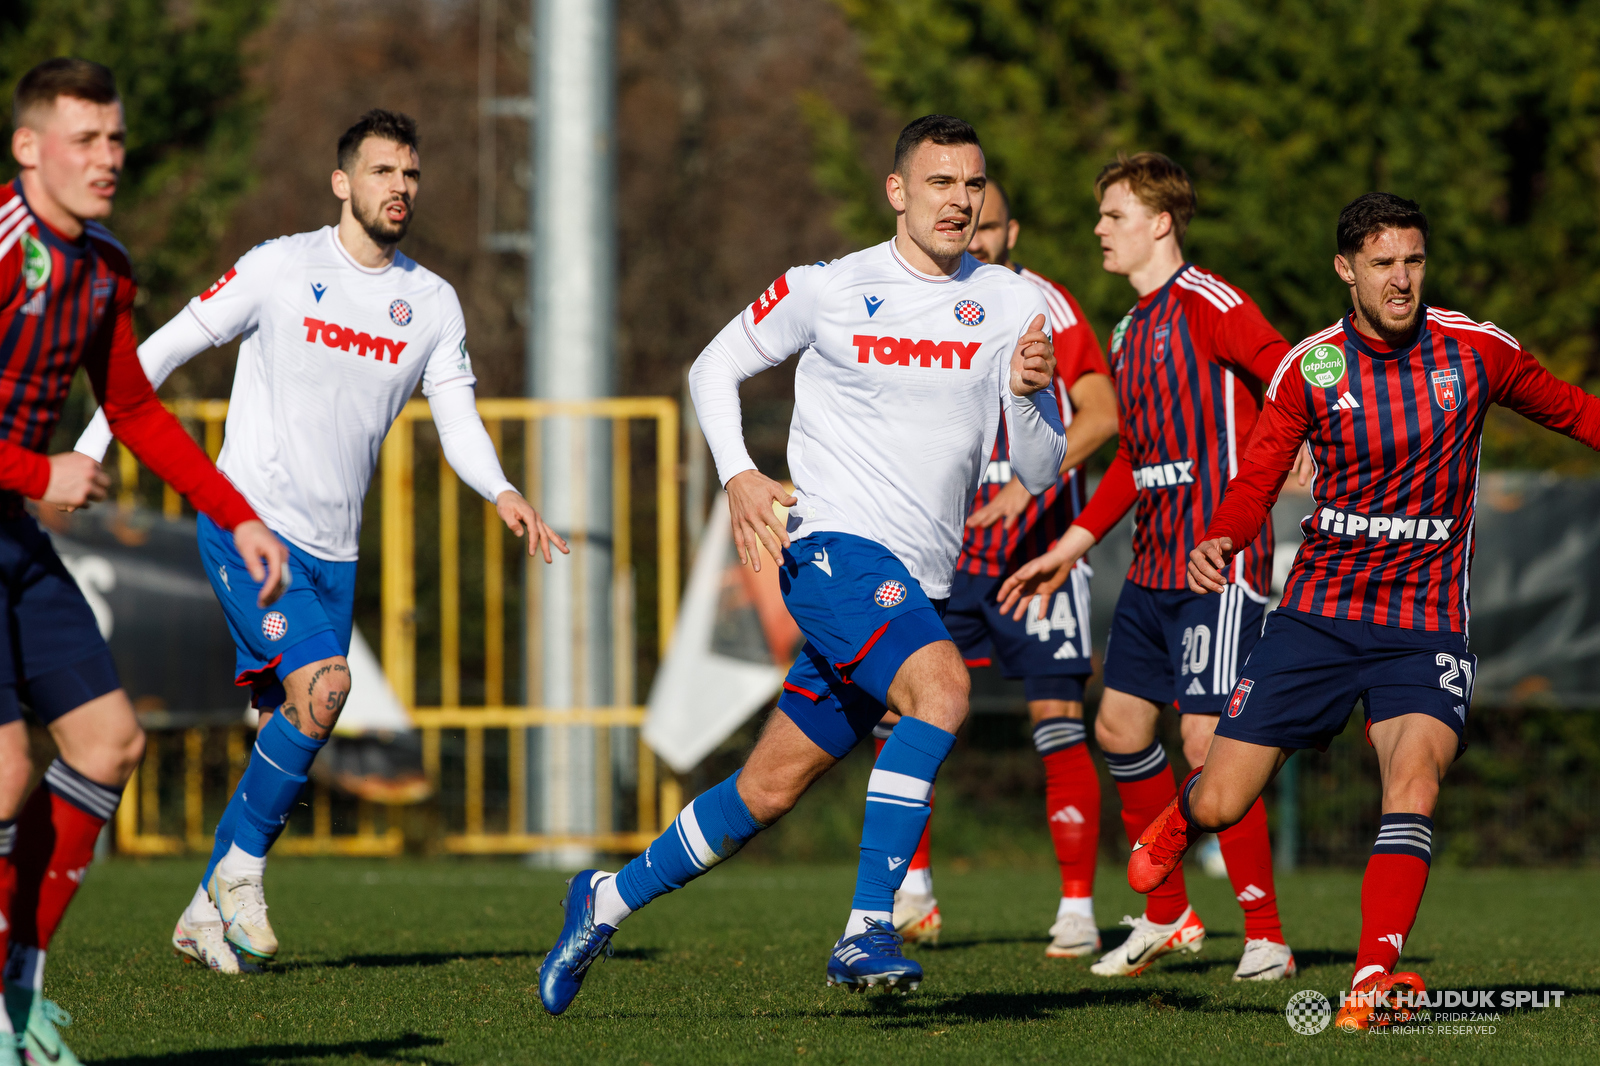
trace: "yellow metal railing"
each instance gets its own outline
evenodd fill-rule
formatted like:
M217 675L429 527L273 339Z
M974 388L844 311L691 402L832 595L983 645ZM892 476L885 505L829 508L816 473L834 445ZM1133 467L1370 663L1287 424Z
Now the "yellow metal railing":
M443 737L448 730L463 733L461 830L439 833L433 844L454 853L519 853L577 845L604 851L639 851L682 806L677 780L658 771L655 755L640 741L637 750L634 829L614 829L611 735L614 727L639 728L645 711L639 706L561 709L506 706L505 528L491 502L482 503L483 706L462 706L462 569L460 484L439 453L437 486L439 706L417 707L416 424L430 420L425 401L410 402L383 444L381 467L381 657L390 685L422 734L424 770L438 795L443 776ZM671 399L654 397L567 402L509 399L480 399L478 409L504 462L507 428L521 429L523 481L528 498L540 507L540 424L550 418L599 419L611 422L614 692L634 694L635 613L630 597L635 536L631 423L641 421L654 425L654 537L657 641L663 656L675 621L679 589L678 407ZM204 820L203 729L152 733L144 767L130 783L117 818L118 850L134 854L173 854L210 847ZM596 834L531 834L526 823L526 729L576 726L595 728ZM376 804L358 803L356 834L332 832L332 795L319 784L313 788L311 835L287 834L277 848L293 854L397 855L405 842L392 808L379 832ZM161 833L161 751L181 735L183 747L183 835ZM486 733L505 734L505 831L490 831L486 814ZM205 448L214 459L221 448L227 401L189 401L168 404L177 416L201 423ZM524 620L530 650L537 645L542 563L524 565ZM119 503L130 508L138 501L139 464L125 447L119 454ZM250 741L250 731L240 726L227 730L229 792L242 772ZM590 546L580 534L571 542L572 556L557 564L580 567ZM162 511L171 518L183 514L182 498L166 487ZM586 606L579 594L574 625L581 634Z

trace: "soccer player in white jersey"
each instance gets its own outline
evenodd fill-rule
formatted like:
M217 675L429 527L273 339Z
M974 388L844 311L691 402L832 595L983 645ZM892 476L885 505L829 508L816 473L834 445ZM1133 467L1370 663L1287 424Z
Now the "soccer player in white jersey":
M411 221L420 175L415 122L403 114L373 109L341 137L332 185L342 204L338 225L261 243L139 348L140 361L154 384L203 350L242 337L219 466L291 550L291 588L269 609L256 606L258 587L227 537L204 514L198 518L200 552L237 646L238 685L249 687L262 716L252 757L218 825L213 852L199 887L177 923L172 942L180 954L227 973L271 960L279 949L263 896L264 861L351 691L348 663L362 504L388 430L421 381L449 464L473 488L493 503L508 526L551 561L550 547L568 548L506 479L477 411L462 311L452 286L397 251ZM75 449L100 460L111 440L102 414L97 414Z
M781 562L780 583L787 607L807 639L778 704L743 769L693 800L665 833L618 874L585 870L571 880L563 931L541 967L540 992L545 1008L556 1015L568 1008L593 960L631 912L708 870L791 809L809 785L864 738L890 707L902 716L870 776L856 890L846 927L827 961L827 981L855 990L882 983L914 990L923 976L891 923L893 900L927 820L933 779L968 711L968 673L939 613L950 593L967 510L1005 417L1013 472L1033 494L1055 481L1067 446L1051 384L1055 369L1044 296L1037 287L1003 267L982 264L966 253L985 194L985 163L975 130L958 119L935 115L916 120L901 132L885 190L898 218L894 239L836 261L789 269L710 343L690 371L695 406L726 489L740 558L759 570L762 550ZM738 384L799 352L788 457L794 496L757 470L743 443ZM786 525L774 518L774 503L789 507Z

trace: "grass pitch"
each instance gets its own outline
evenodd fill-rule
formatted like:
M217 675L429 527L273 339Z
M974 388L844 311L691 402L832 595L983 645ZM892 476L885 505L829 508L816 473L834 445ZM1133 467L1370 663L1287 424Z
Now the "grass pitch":
M1225 882L1192 875L1189 890L1211 933L1203 953L1132 979L1096 979L1085 960L1045 960L1045 929L1054 915L1054 877L1041 872L935 870L945 923L945 945L920 952L928 977L915 995L853 995L823 986L826 955L847 912L854 867L767 866L736 860L633 917L565 1017L550 1019L537 1004L536 969L560 922L561 875L506 863L449 860L380 862L275 860L267 878L273 919L286 948L272 973L228 978L179 964L166 945L174 918L192 891L198 863L113 861L95 867L51 950L46 992L76 1016L67 1040L88 1061L125 1064L396 1063L817 1063L1166 1062L1600 1062L1600 924L1592 916L1600 873L1570 871L1436 871L1405 958L1436 988L1566 988L1562 1008L1502 1013L1493 1035L1301 1036L1287 1026L1282 1010L1290 993L1307 988L1334 994L1349 978L1358 923L1359 872L1305 872L1279 879L1280 902L1302 974L1277 985L1235 984L1229 979L1243 946L1241 917ZM1097 909L1108 947L1122 938L1115 922L1136 900L1112 869L1103 870Z

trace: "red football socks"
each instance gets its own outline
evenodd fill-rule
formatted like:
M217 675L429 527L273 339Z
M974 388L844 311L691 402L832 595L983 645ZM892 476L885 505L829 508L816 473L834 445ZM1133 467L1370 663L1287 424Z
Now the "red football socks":
M1101 808L1100 781L1084 740L1083 721L1062 716L1042 720L1034 728L1034 740L1044 763L1047 822L1061 874L1061 895L1065 898L1092 897L1096 866Z
M1164 750L1158 740L1143 750L1132 754L1104 753L1122 804L1122 818L1130 846L1177 795L1177 785ZM1180 864L1160 887L1147 895L1145 916L1151 923L1168 924L1177 921L1189 905L1183 871Z
M1369 978L1375 972L1392 973L1414 923L1430 870L1432 819L1416 814L1388 814L1383 816L1377 841L1365 871L1361 895L1362 928L1357 953L1354 983Z
M1268 822L1264 801L1258 797L1242 821L1217 834L1232 887L1244 913L1246 939L1266 939L1276 943L1284 942L1276 900Z
M11 947L23 946L47 950L50 940L92 861L96 839L120 800L121 790L84 778L58 759L54 762L27 801L19 817L12 861L16 877L11 914Z

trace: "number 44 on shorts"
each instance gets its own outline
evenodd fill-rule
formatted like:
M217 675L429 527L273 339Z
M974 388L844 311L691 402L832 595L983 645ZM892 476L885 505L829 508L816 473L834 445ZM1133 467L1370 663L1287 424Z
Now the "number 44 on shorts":
M1049 642L1052 631L1061 632L1065 638L1062 651L1056 657L1068 657L1076 655L1076 650L1071 642L1077 639L1077 620L1073 612L1070 597L1064 592L1056 592L1048 619L1038 618L1037 596L1030 605L1026 615L1026 634L1037 637L1041 643Z

